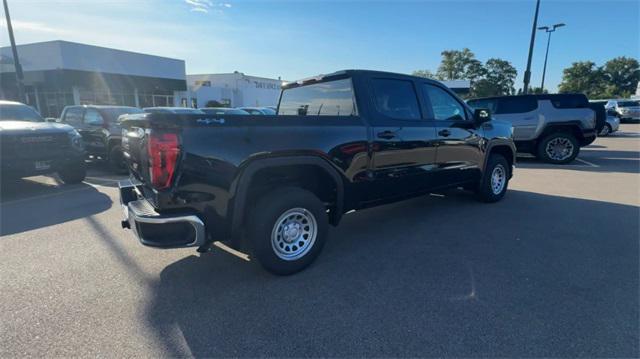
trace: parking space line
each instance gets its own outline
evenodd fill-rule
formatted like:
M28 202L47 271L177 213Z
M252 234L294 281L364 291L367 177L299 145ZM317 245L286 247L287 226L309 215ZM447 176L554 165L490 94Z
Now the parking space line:
M583 163L595 168L600 168L600 166L585 160L578 158L576 158L576 160Z

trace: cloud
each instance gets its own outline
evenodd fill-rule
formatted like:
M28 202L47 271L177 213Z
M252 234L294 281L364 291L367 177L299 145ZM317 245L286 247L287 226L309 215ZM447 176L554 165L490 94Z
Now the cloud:
M59 35L65 35L69 33L68 31L63 29L51 27L39 22L30 22L26 21L12 20L12 26L15 31L22 31L40 33L45 33ZM0 28L7 28L6 20L2 19L0 21Z
M214 2L210 0L182 0L191 7L190 11L195 12L208 13L211 11L222 12L222 9L228 9L232 7L232 3L220 2Z

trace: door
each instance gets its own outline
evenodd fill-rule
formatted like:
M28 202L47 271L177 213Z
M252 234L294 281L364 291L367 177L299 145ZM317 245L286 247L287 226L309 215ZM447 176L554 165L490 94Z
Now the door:
M483 140L481 134L482 130L477 128L470 112L453 94L441 87L430 83L422 83L422 91L424 101L430 109L436 125L437 135L437 151L436 162L438 167L437 176L438 186L448 186L480 179L480 171L484 157L481 148Z
M538 116L538 100L532 96L513 96L511 97L501 97L497 99L496 108L492 113L494 118L499 120L503 120L511 123L514 129L513 137L515 141L525 141L533 139L537 136L537 129L541 127L540 120Z
M384 199L423 191L431 186L430 175L435 168L436 154L435 143L437 139L434 122L426 120L422 113L422 109L419 104L415 83L411 80L387 78L372 78L371 83L373 105L371 116L373 135L371 172L374 180L369 195L371 200Z
M82 134L86 149L91 154L103 156L107 155L106 136L105 131L105 120L101 114L95 109L91 108L87 108L84 114L83 121L83 132Z

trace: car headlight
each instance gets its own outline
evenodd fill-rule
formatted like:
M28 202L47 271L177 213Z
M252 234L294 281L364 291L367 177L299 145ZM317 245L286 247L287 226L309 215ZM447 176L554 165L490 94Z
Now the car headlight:
M83 143L82 138L78 131L74 129L70 131L69 130L68 134L72 147L81 150L83 149Z

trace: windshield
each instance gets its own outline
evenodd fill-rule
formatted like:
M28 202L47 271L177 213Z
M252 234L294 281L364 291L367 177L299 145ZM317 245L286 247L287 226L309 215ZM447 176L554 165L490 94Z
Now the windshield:
M133 107L115 107L113 108L100 108L101 112L106 113L109 118L116 119L120 116L123 115L130 114L134 114L145 113L141 109Z
M618 106L621 107L636 107L640 106L640 102L636 101L620 101L622 102L618 102Z
M21 121L40 122L44 121L40 114L30 107L22 104L4 104L0 106L0 121Z
M343 79L307 85L286 89L282 93L280 105L278 115L319 116L356 116L357 112L351 80L351 78Z

